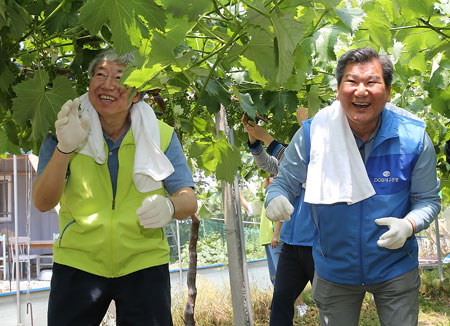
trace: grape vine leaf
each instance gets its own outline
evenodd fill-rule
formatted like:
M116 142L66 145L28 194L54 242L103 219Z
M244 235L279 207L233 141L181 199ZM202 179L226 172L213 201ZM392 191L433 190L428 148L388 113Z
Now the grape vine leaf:
M338 26L334 25L335 26L328 26L321 29L314 35L316 39L315 43L316 51L320 59L325 62L337 59L334 51L334 47L337 42L338 38L340 32L344 32L336 28Z
M278 84L283 85L291 75L294 64L294 52L303 35L305 29L304 25L296 20L290 14L279 14L271 16L271 19L274 29L275 36L277 41L277 46L276 50L278 54L278 71L276 81Z
M362 22L364 18L365 14L360 8L339 8L335 9L335 11L338 16L345 25L349 27L352 32L356 31Z
M220 107L220 103L226 107L231 103L230 95L226 89L224 88L222 84L213 79L210 79L206 87L206 92L201 96L200 104L206 106L209 112L213 114L219 111ZM201 78L202 85L206 78Z
M163 6L170 12L174 14L174 16L181 16L187 13L188 15L189 21L192 21L205 12L209 12L213 5L211 0L194 0L190 1L168 0L160 0Z
M329 9L333 9L338 6L341 1L339 0L320 0L316 2L318 2L322 3L325 7Z
M79 24L78 20L77 9L76 4L71 3L66 1L64 6L63 6L62 10L58 10L53 16L51 20L47 22L46 27L49 34L53 34L58 32L63 31L68 28L74 27ZM46 7L49 15L60 3L54 2L52 6Z
M5 0L0 0L0 14L5 21L6 19L5 13L6 9L6 5Z
M272 110L272 111L277 117L280 121L283 119L285 110L288 110L288 112L293 112L297 109L298 101L296 94L296 92L290 91L286 91L272 92L265 92L263 96L267 107Z
M96 35L104 24L108 21L110 22L112 37L116 50L121 54L131 51L133 48L130 39L130 34L139 33L147 29L139 17L140 15L146 20L150 27L163 31L166 23L166 19L164 9L152 0L88 0L80 9L80 22L89 30L92 35Z
M289 90L298 91L302 87L304 82L306 78L307 73L310 73L312 68L309 59L311 56L311 48L310 44L311 38L303 39L295 52L295 73L291 75L287 82L285 87Z
M402 57L401 58L401 62L405 65L413 66L410 62L411 59L419 53L421 52L421 51L425 46L426 45L425 38L419 37L414 36L416 35L406 35L406 36L403 41L405 45L404 53Z
M210 172L215 172L218 180L224 180L229 182L233 182L241 162L241 157L238 150L234 150L227 140L226 135L222 132L219 140L199 140L192 144L189 154L189 158L196 158L200 168L202 168Z
M434 71L430 80L431 84L435 86L436 88L445 89L450 85L450 60L442 60L442 61L435 71Z
M194 21L197 17L201 15L205 12L207 12L211 9L213 5L211 0L193 0L188 12L188 15L189 21ZM180 1L180 3L184 3L182 2Z
M367 29L369 33L371 40L376 44L386 50L390 48L393 45L392 36L390 29L391 25L382 7L378 2L372 1L367 1L362 7L367 14L361 27Z
M1 72L0 73L0 90L6 92L8 91L10 85L11 85L15 78L13 74L8 67L4 67L3 71Z
M243 56L241 58L241 62L242 66L246 67L246 69L248 72L250 76L251 80L261 85L265 85L265 84L268 80L262 76L256 66L255 62L250 60Z
M380 3L384 11L390 19L392 21L399 21L399 25L401 22L405 18L401 16L399 9L396 5L392 0L377 0L378 3Z
M250 37L250 42L247 44L246 49L242 56L246 57L249 60L254 62L256 68L259 72L266 80L270 80L274 76L276 72L274 51L273 36L267 31L259 26L250 26L248 30Z
M264 100L264 94L263 90L257 89L253 89L255 90L249 90L248 93L251 97L253 103L256 108L257 112L261 115L265 115L266 114L268 109Z
M173 0L161 0L162 5L166 8L167 11L171 13L176 17L184 15L186 12L186 8L185 1Z
M428 17L433 14L435 0L418 0L414 1L408 0L392 0L397 3L400 10L402 16L407 20L412 19L416 19L419 17Z
M168 23L168 27L169 31L165 34L155 31L153 39L151 43L151 51L149 57L149 63L151 64L158 63L162 65L169 65L171 64L182 68L185 67L192 57L192 50L185 46L178 51L176 51L181 45L187 32L192 28L194 24L184 19L169 18Z
M7 12L9 15L9 34L11 38L15 40L19 40L22 36L25 31L26 31L27 25L31 20L30 16L23 7L18 6L14 6L13 8L9 7Z
M10 141L7 132L2 128L0 128L0 152L1 154L5 153L14 154L20 154L20 147Z
M200 209L199 208L198 214L201 218L203 220L211 220L212 217L214 217L213 213L203 204Z
M432 106L433 110L439 112L445 116L450 116L450 85L446 90L442 90L437 88L432 85L427 89L430 93L430 97L432 100Z
M129 87L141 88L145 83L153 78L159 74L165 67L158 64L153 65L155 66L150 67L146 67L139 69L127 70L124 78L124 83ZM143 90L146 90L150 87L144 87Z
M215 135L216 133L216 128L214 120L210 117L207 117L207 119L202 118L202 117L197 116L192 119L191 124L195 131L196 132L203 135L209 134L210 135Z
M71 83L66 77L60 76L56 77L53 83L53 87L48 90L46 89L49 79L47 72L37 71L33 78L27 80L13 87L17 97L13 99L13 115L19 124L25 124L26 120L31 120L32 124L32 137L37 141L43 138L49 130L53 128L53 124L62 105L69 99L74 99L77 95Z
M251 94L245 93L243 94L236 90L238 89L234 89L234 94L238 99L240 103L240 107L244 110L243 111L247 113L249 117L253 120L255 120L256 114L257 109L254 102L253 101Z
M312 85L307 95L308 105L308 113L309 115L313 115L318 111L320 107L319 88L317 85Z

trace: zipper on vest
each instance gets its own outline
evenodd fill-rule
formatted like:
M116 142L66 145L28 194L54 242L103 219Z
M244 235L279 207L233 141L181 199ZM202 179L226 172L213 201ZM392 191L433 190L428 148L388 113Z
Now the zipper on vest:
M360 256L359 261L360 259L360 279L361 285L365 285L365 281L364 283L365 278L363 266L364 266L363 243L364 225L363 227L364 219L364 210L363 203L360 203L360 207L359 226L359 248Z
M112 204L112 210L116 209L115 208L115 199L113 199Z

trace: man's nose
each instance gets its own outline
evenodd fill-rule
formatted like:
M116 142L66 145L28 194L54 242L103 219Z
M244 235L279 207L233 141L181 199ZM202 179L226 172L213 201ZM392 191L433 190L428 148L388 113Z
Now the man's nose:
M363 84L365 83L359 83L359 85L357 87L355 94L357 96L366 96L367 94L367 90L365 85Z
M106 76L103 83L103 86L109 88L117 87L118 83L118 81L115 77L107 76Z

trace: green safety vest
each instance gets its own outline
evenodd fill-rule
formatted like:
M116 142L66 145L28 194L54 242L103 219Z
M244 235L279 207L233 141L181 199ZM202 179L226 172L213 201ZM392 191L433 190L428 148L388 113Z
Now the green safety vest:
M164 229L145 229L140 225L136 212L146 197L153 194L167 195L164 186L160 189L150 192L142 193L137 190L133 181L133 170L135 151L134 138L131 127L123 140L118 152L119 166L116 197L114 201L111 181L107 163L103 164L98 164L89 156L73 153L69 165L70 175L61 198L59 215L60 235L53 246L54 262L69 266L97 275L110 278L123 276L143 269L168 263L170 252ZM163 152L168 148L173 134L173 128L158 120L160 130L161 148ZM104 150L108 153L106 141Z
M270 221L267 217L266 218L264 204L261 211L260 219L259 240L259 244L262 245L270 244L272 240L274 232L275 224L277 223Z

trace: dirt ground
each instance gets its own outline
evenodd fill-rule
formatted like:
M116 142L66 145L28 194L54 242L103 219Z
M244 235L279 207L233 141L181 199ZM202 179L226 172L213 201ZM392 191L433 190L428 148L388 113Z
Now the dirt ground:
M20 281L20 290L35 289L41 288L45 288L50 286L50 281L45 281L31 280L29 284L28 281ZM4 293L11 292L16 290L16 286L17 284L15 280L10 282L11 281L2 281L4 280L0 281L0 293Z

